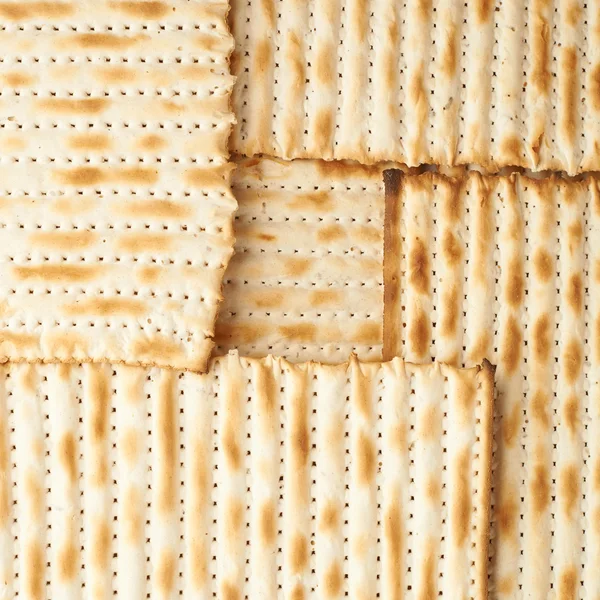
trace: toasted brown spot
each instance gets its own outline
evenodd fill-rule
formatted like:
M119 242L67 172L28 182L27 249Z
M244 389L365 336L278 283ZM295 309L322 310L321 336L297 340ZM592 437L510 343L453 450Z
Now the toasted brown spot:
M580 422L580 418L579 414L580 404L579 400L576 395L571 395L564 403L562 412L564 421L569 431L572 435L576 435Z
M30 234L28 239L29 243L32 247L41 246L57 250L68 250L74 248L84 249L94 244L99 237L94 231L78 230L72 231L38 231Z
M32 279L36 279L50 283L58 284L77 283L81 283L98 279L104 268L98 265L63 265L43 265L27 267L12 267L13 276L20 281L28 281Z
M117 181L134 185L152 185L158 181L158 170L156 169L137 167L132 167L130 168L122 168L114 171L114 176Z
M477 17L479 23L482 24L489 20L491 13L493 4L493 0L476 0L475 5L475 9Z
M163 148L167 145L167 141L162 137L156 134L150 134L141 137L136 143L136 147L142 150L154 152L159 150Z
M132 466L136 463L140 448L138 432L133 428L128 428L123 434L120 440L120 448L124 457L126 462L131 466Z
M582 14L583 10L578 0L575 0L567 6L566 15L565 14L567 24L574 27L578 24Z
M227 428L224 433L223 438L223 448L226 460L229 466L233 470L237 470L241 467L242 461L241 450L236 438L235 431L231 428Z
M290 593L290 600L305 600L304 585L300 582L296 582Z
M426 547L424 551L425 555L422 565L422 576L421 587L418 592L418 600L436 600L438 596L436 583L437 579L437 575L435 571L435 567L437 562L437 553L434 545L431 540L428 540Z
M327 290L317 290L311 293L310 298L310 306L316 308L326 306L334 305L341 301L343 293L338 290L329 289Z
M516 586L516 582L515 578L508 575L509 576L499 577L496 586L497 593L509 596L514 593Z
M54 113L71 115L75 114L88 115L97 115L104 111L110 103L110 100L103 98L86 98L82 99L66 98L49 98L38 100L37 104L41 111Z
M268 38L264 38L256 43L253 60L253 70L256 77L260 77L264 76L271 71L273 62L273 55L271 42Z
M457 61L458 40L456 24L455 22L451 22L448 26L447 31L447 38L442 52L441 65L441 71L449 80L455 75L457 67Z
M317 232L317 240L322 243L326 243L335 241L341 238L345 237L346 234L343 227L337 224L327 226L323 227Z
M123 50L132 46L145 37L142 35L131 37L117 35L110 33L84 33L74 35L66 39L63 43L70 46L74 46L78 48L91 50L95 49L110 50Z
M108 317L118 315L132 316L136 318L148 313L148 307L143 301L132 298L117 297L111 298L93 297L88 299L77 301L72 304L64 305L62 309L65 314L74 316L83 315L91 315L97 317Z
M184 176L186 184L192 187L207 189L212 188L225 187L228 178L233 166L229 164L226 164L221 166L213 168L194 168L186 170Z
M319 530L323 532L334 532L339 526L339 509L333 502L329 501L321 511L319 521Z
M65 143L69 148L86 151L104 151L110 149L112 144L110 138L105 134L93 133L86 133L82 134L78 134L70 136Z
M314 133L316 152L318 152L320 156L329 156L331 152L332 139L334 126L334 121L332 113L330 110L321 108L316 113L314 121Z
M570 224L567 230L567 233L569 241L569 247L571 254L573 251L573 249L581 244L583 237L583 227L581 221L577 221L571 224Z
M135 487L131 486L127 491L124 498L124 514L123 512L125 531L125 537L128 542L132 544L138 544L142 539L144 531L143 527L144 521L141 512L143 504L140 493Z
M469 526L472 503L470 492L470 457L469 450L467 449L459 454L456 459L456 465L455 478L453 482L454 489L456 490L456 500L451 509L451 515L453 526L453 535L456 541L457 545L462 546L467 538L470 530Z
M58 566L59 580L63 582L73 580L79 569L78 561L79 555L78 548L73 544L68 542L59 550L58 559Z
M501 352L501 360L506 370L507 374L513 374L518 367L522 354L522 347L523 339L520 325L515 317L511 315L507 321L504 330L504 337Z
M600 61L593 66L593 67L590 73L589 92L589 97L592 106L595 111L600 111Z
M70 481L73 484L76 480L78 475L77 468L77 459L76 444L74 435L70 432L66 432L60 440L58 447L58 458Z
M453 337L457 329L460 309L459 304L459 294L457 289L454 285L449 291L443 294L442 309L441 335L445 337Z
M451 231L447 230L444 234L442 242L442 253L445 260L450 267L456 266L458 264L462 261L463 253L463 248L456 236Z
M342 588L343 578L342 570L338 562L332 562L327 568L324 573L323 582L324 593L326 598L332 598L337 597L340 593Z
M567 288L566 294L567 302L576 314L580 314L583 308L583 284L581 276L579 274L575 274L570 277Z
M333 80L334 68L333 57L337 56L337 52L332 44L324 44L321 48L315 59L315 63L314 64L317 81L323 85L329 85Z
M417 238L415 241L408 258L409 284L413 286L416 291L422 294L427 294L429 290L429 278L430 270L429 257L425 245L421 239Z
M417 433L420 438L425 441L437 440L440 438L441 428L441 417L439 407L430 403L429 405L420 412L418 419Z
M176 566L177 564L175 555L169 551L163 551L158 561L158 565L156 567L156 578L155 582L161 596L166 598L170 596L174 589L175 578L176 574Z
M531 79L532 83L539 92L543 94L547 94L550 85L551 77L549 68L550 58L550 43L551 39L550 28L547 21L541 17L533 18L532 49L533 47L532 57L533 65L532 63Z
M76 168L56 171L56 178L64 184L79 186L88 186L95 185L104 181L105 177L103 170L96 167L80 167Z
M373 480L375 475L376 463L376 451L373 443L369 437L363 432L361 430L357 442L357 462L358 480L361 485L369 485Z
M173 239L172 235L167 233L163 234L147 233L131 233L120 235L115 245L119 250L136 255L146 252L157 252L164 253L170 250L173 244Z
M516 258L511 260L508 266L508 277L505 292L505 296L508 303L513 306L518 306L523 302L525 281L524 283L523 265L521 259Z
M332 199L330 193L326 191L314 191L316 192L305 193L294 197L290 202L289 207L299 211L310 211L317 210L320 212L326 213L330 211L332 207Z
M384 516L384 538L387 543L387 547L390 568L388 572L388 576L392 593L389 599L395 599L399 597L400 592L402 585L402 571L401 567L402 563L402 540L403 526L398 502L398 498L394 496L390 505Z
M2 75L2 80L8 87L12 87L14 88L31 85L35 82L35 78L32 76L25 73L17 72L10 72Z
M44 581L45 566L44 555L42 547L39 543L32 543L25 547L24 563L27 567L25 583L25 588L26 596L34 600L41 600L45 598Z
M163 2L157 1L140 0L132 1L119 0L109 2L110 7L132 17L136 17L145 20L159 19L167 14L169 10L168 5Z
M503 158L503 162L510 165L520 165L522 162L522 140L519 136L510 135L503 138L500 145L500 153Z
M281 326L277 328L281 336L286 340L298 342L311 342L315 340L317 332L317 328L314 324L308 323L297 323L297 324L286 326Z
M417 357L422 358L426 355L429 350L431 341L431 327L429 317L420 309L416 314L409 327L408 336L411 350Z
M276 308L282 306L284 303L284 293L275 289L263 289L256 293L247 294L249 304L253 304L258 308Z
M95 78L100 82L106 84L116 84L130 82L134 82L137 78L137 73L135 69L122 66L103 66L95 69L94 74Z
M569 566L562 570L559 577L558 586L558 600L576 600L577 596L577 590L579 586L577 571L575 566Z
M305 569L308 563L309 553L307 540L304 535L296 533L292 538L289 551L289 557L291 570L293 574L300 574L304 568Z
M504 416L502 423L502 433L505 444L508 447L513 446L516 441L520 429L521 417L521 408L519 404L515 403L509 414Z
M263 545L271 545L275 542L277 530L276 523L275 507L273 501L266 501L262 506L260 510L259 524L260 538Z
M344 181L353 178L361 178L372 180L380 177L380 172L377 167L361 164L357 162L346 160L333 160L329 161L320 161L315 165L320 177L329 180L337 180Z
M540 390L537 390L532 397L530 404L530 410L532 418L534 418L545 427L549 427L550 423L550 419L548 411L549 403L549 397Z
M550 483L548 469L543 465L535 465L533 469L533 474L531 484L530 495L534 512L537 516L541 513L548 507L550 499Z
M577 82L579 75L577 51L576 47L562 47L562 53L560 57L560 70L565 76L562 83L560 92L564 100L561 109L561 118L563 132L570 144L574 143L577 127L577 122L579 118L579 107L578 102L579 86Z
M115 203L115 211L124 216L149 217L168 219L182 219L190 217L193 213L193 209L188 205L177 201L153 199L139 200L133 200L129 199L126 203Z
M518 508L515 500L509 497L499 504L497 509L498 523L498 530L501 537L510 539L512 538L515 530L518 516Z
M111 539L112 539L109 523L105 521L97 523L94 529L92 537L92 546L91 550L92 554L92 562L95 568L106 569L108 565L110 554Z
M550 319L548 314L542 314L535 322L533 326L533 337L532 341L534 354L537 360L541 362L545 362L549 359L551 347L551 326Z
M226 514L226 526L228 538L236 538L239 534L244 523L244 507L240 501L232 501L227 505Z
M0 3L0 17L13 21L35 18L63 18L72 14L74 9L72 3L60 2L34 1L32 2L20 2Z
M44 507L44 492L34 473L28 470L25 481L25 487L27 502L29 509L30 518L33 522L37 520L43 515Z
M580 478L576 465L566 465L561 471L559 475L559 494L561 506L567 518L570 519L574 516L574 512L580 495Z
M441 497L441 485L439 479L430 476L427 480L425 487L425 495L432 503L437 504Z
M107 436L110 405L110 390L106 374L102 365L91 365L89 369L89 398L91 410L90 425L91 438L94 443L98 443L104 440Z
M359 344L372 345L381 343L382 339L383 330L381 322L364 322L358 326L353 337L354 343Z
M232 583L227 582L223 582L221 588L221 594L222 600L241 600L241 593L239 589Z
M563 365L566 379L568 383L574 383L580 374L582 363L582 353L580 345L576 340L571 340L566 347L563 354Z
M310 447L309 446L309 430L307 425L305 407L301 406L299 409L299 413L293 422L292 427L291 439L292 445L292 457L296 468L301 468L307 465Z
M533 262L537 277L543 282L547 282L553 275L553 260L550 254L545 249L538 249L534 255Z

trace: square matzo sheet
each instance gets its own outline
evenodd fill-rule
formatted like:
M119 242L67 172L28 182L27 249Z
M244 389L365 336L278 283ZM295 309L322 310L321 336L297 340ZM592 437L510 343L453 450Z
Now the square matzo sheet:
M250 599L301 598L477 598L486 598L494 374L489 363L465 371L436 363L419 367L397 359L387 363L291 364L280 358L244 359L234 354L214 360L206 376L166 369L103 364L0 365L0 598L65 599L88 595L97 599L194 598Z
M363 166L352 162L305 160L286 161L264 158L238 159L232 187L239 205L234 222L236 240L235 253L225 274L224 301L220 309L215 336L217 354L236 348L242 355L258 357L273 354L295 361L343 362L354 352L361 360L381 360L383 333L383 229L384 205L383 166Z
M233 119L229 106L232 83L227 60L234 44L226 25L227 2L183 2L101 0L69 2L0 2L0 359L33 361L109 361L203 370L210 354L223 273L233 249L231 219L237 204L230 191L227 141Z
M484 177L476 173L456 180L432 174L410 177L386 172L386 225L390 232L385 252L384 356L400 355L413 362L436 360L463 366L478 364L484 357L496 364L497 408L492 504L492 550L490 591L493 598L599 598L598 564L600 553L600 190L597 178L590 176L577 180L553 177L537 180L522 176Z
M232 0L231 20L236 44L233 72L238 78L234 92L234 106L238 121L232 139L232 150L248 155L262 152L285 158L357 159L365 164L387 159L415 166L425 162L446 165L477 163L492 172L510 164L537 170L552 169L574 173L600 169L600 13L596 1L572 0L439 0L367 0L250 1Z

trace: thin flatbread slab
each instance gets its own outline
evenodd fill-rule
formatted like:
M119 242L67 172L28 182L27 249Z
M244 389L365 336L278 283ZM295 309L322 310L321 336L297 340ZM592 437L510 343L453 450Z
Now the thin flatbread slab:
M173 598L342 598L357 591L360 597L457 597L486 598L491 447L494 376L490 363L466 371L439 364L415 366L398 359L387 363L291 364L282 359L243 359L234 354L214 360L206 376L167 369L103 365L8 365L0 367L0 520L0 596L74 598L89 590L98 600L114 598Z
M476 173L456 180L433 174L411 177L387 172L386 203L396 222L388 224L400 241L400 251L384 255L387 262L384 346L386 355L400 355L413 362L428 362L433 359L461 366L477 364L485 357L496 364L497 410L493 484L491 594L495 599L596 598L600 590L597 568L600 551L600 410L600 195L598 178L590 176L577 180L552 177L537 180L522 176L483 177Z
M234 44L226 25L227 2L158 2L117 0L86 2L0 2L0 82L0 360L81 362L92 361L166 366L203 371L210 355L223 274L233 249L232 218L237 203L230 192L227 141L233 119L229 106L232 81L227 60Z
M600 13L595 2L580 0L429 1L417 0L309 0L299 5L292 0L251 2L233 0L232 23L236 46L233 72L238 78L233 98L238 121L231 140L233 150L246 155L264 153L285 158L354 159L366 164L388 159L414 166L425 163L445 165L478 164L490 172L509 166L566 171L571 174L600 169Z
M233 178L233 191L240 205L233 224L236 241L235 254L225 275L224 298L216 328L216 352L223 354L237 348L242 355L258 357L273 354L295 361L343 362L354 352L361 360L381 360L383 300L383 227L384 207L382 166L366 167L353 163L302 160L289 162L263 158L240 160Z

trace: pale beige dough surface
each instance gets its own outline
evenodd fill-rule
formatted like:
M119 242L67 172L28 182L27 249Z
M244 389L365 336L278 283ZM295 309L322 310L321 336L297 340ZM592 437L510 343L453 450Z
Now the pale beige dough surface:
M226 25L227 2L116 1L72 2L0 2L0 360L31 361L108 361L204 370L210 353L223 275L234 245L231 222L236 203L230 190L227 140L234 119L228 103L233 83L227 60L234 44Z
M353 352L362 360L380 360L382 348L383 286L383 232L384 200L382 167L364 167L357 164L306 160L288 162L264 158L240 159L233 180L233 190L239 205L234 222L236 241L235 254L225 275L224 296L216 328L216 351L221 354L236 347L243 355L258 357L273 354L295 361L343 362Z
M600 590L597 569L600 544L600 459L598 402L600 395L600 196L598 180L590 175L578 181L552 177L536 180L521 176L493 178L475 174L455 180L432 174L410 177L398 174L396 180L387 176L386 212L396 215L386 226L396 233L397 252L386 251L384 356L399 355L410 361L427 363L432 359L470 367L485 358L496 364L497 408L494 463L490 589L492 598L596 598Z
M234 354L214 360L207 375L164 369L102 364L68 365L6 365L0 367L0 597L47 598L141 598L298 598L345 598L345 594L387 598L435 595L485 598L488 536L494 370L490 365L464 370L438 364L415 366L398 359L387 363L291 364L280 358L244 359Z
M233 97L238 120L231 142L234 151L248 155L263 153L285 158L354 159L364 163L391 160L414 166L424 163L448 165L477 163L493 173L505 166L560 170L573 174L600 168L600 12L595 2L579 0L442 0L436 3L429 0L310 0L298 6L293 0L251 2L232 0L232 23L236 46L233 72L238 78Z

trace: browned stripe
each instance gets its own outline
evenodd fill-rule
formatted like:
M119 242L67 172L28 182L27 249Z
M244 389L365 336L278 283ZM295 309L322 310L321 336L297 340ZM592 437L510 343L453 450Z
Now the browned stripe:
M383 277L384 281L383 341L383 361L390 360L400 353L400 331L399 314L400 292L400 237L399 233L400 217L400 209L401 171L396 169L385 170L383 174L384 179L385 197Z

